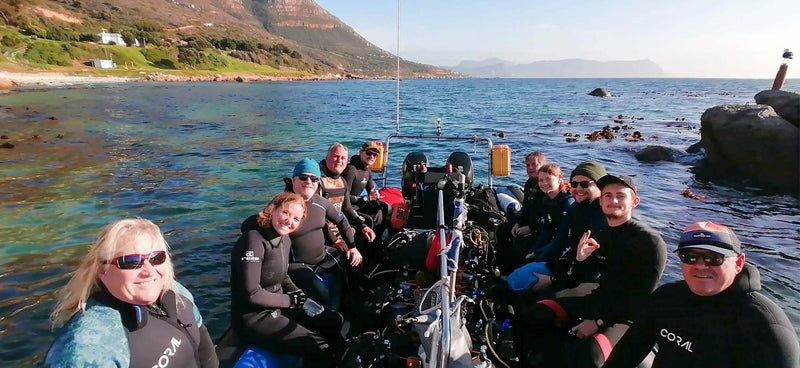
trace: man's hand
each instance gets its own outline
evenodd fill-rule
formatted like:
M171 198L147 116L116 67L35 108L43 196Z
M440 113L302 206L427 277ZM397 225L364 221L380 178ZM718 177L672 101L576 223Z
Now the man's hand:
M586 259L596 250L600 248L600 244L594 239L590 237L591 235L591 230L587 230L580 239L576 255L576 260L580 262Z
M375 239L376 235L373 230L369 227L368 226L364 226L362 229L362 234L364 235L368 242L372 242Z
M578 338L582 339L593 336L599 329L597 325L594 320L586 320L575 326L571 329L569 331L570 334Z
M516 224L515 226L512 230L512 234L516 237L522 237L527 236L531 234L531 230L529 226L524 226L518 227Z
M378 190L372 189L368 194L370 200L377 200L380 198Z
M532 290L537 292L542 290L552 285L552 281L550 276L542 274L536 273L533 274L538 277L538 281L533 285L531 287Z
M363 258L361 254L356 247L351 249L347 250L346 254L347 258L350 262L351 266L357 266L361 263Z
M334 247L339 250L343 252L347 252L348 250L348 248L346 244L342 238L340 236L333 244Z

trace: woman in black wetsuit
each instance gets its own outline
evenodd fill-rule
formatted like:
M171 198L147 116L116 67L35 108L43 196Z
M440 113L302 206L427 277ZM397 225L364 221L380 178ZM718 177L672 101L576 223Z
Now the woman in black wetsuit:
M343 319L338 313L323 308L295 285L287 274L291 241L288 235L298 228L305 216L306 204L302 197L293 193L279 193L260 214L256 223L242 227L242 234L231 253L231 281L232 325L242 340L250 344L290 354L304 356L304 367L328 367L333 365L331 341L338 338Z

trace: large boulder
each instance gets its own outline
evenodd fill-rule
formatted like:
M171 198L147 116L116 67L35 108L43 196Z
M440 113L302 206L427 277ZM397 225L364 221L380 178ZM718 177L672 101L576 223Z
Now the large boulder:
M612 93L604 88L597 88L588 93L588 95L592 96L601 97L612 97Z
M723 172L734 178L745 178L753 184L762 187L797 194L800 187L800 132L798 128L776 114L772 107L765 105L722 105L705 110L701 118L701 143L706 152L706 157L716 173Z
M779 90L764 90L755 95L755 99L756 103L771 106L776 112L780 116L797 127L800 126L800 96L796 93Z

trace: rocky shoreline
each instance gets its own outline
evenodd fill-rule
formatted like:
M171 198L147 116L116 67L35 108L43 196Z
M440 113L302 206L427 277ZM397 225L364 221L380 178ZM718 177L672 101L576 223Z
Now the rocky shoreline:
M77 85L82 84L105 83L140 82L253 82L286 81L332 80L361 79L357 76L336 74L314 75L282 76L231 73L227 74L188 75L172 75L158 72L136 77L95 76L81 75L73 75L57 72L37 72L29 73L0 71L0 91L9 90L15 86L33 85L52 86Z

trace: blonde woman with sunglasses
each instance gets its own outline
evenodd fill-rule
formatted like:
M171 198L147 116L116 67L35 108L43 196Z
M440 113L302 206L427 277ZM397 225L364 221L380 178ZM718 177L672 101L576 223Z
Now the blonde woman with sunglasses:
M60 299L51 317L55 325L64 325L48 352L45 362L45 367L151 367L155 366L216 367L218 362L211 338L189 291L174 280L174 270L167 243L158 226L147 219L121 219L106 226L61 293Z

